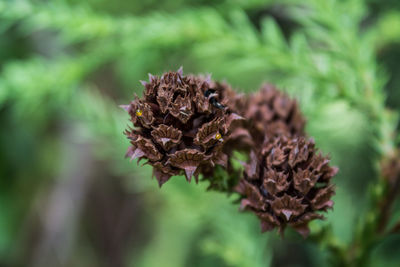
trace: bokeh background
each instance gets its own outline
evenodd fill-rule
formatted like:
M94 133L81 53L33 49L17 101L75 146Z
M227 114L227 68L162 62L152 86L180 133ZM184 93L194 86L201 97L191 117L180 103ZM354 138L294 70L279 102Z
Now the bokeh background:
M272 82L298 100L307 119L307 133L315 139L321 151L331 155L333 164L339 166L340 172L335 179L337 186L334 210L328 213L327 220L311 223L313 232L329 224L333 233L340 242L349 243L357 230L357 221L368 207L368 187L378 179L379 154L385 149L385 127L396 125L395 113L382 111L385 105L396 111L400 106L400 1L396 0L169 0L0 0L0 266L160 266L164 267L197 266L326 266L329 260L322 247L288 230L284 240L275 233L260 234L258 220L253 214L239 213L235 197L206 191L207 183L189 184L181 177L176 177L159 189L156 180L151 179L151 170L123 158L128 142L122 133L128 122L128 115L117 106L127 103L142 90L139 80L146 80L149 72L157 74L184 66L184 73L211 73L213 79L226 80L241 92L256 91L263 81ZM398 235L383 240L372 250L370 266L400 266L400 239Z

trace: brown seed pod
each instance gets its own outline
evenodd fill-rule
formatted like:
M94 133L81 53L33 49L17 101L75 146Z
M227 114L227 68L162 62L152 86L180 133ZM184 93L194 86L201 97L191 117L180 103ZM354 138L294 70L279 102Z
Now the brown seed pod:
M272 85L268 84L264 84L257 92L252 94L245 98L235 102L238 107L237 112L248 120L247 129L251 134L255 143L262 143L265 137L272 137L281 135L296 136L304 135L305 120L298 106L297 102L284 93L280 91Z
M182 68L176 72L167 72L160 77L149 75L149 82L141 82L145 88L142 99L137 97L128 105L122 107L129 113L134 129L126 129L125 134L131 143L126 156L132 159L147 159L149 164L153 166L153 173L160 185L169 180L171 176L184 174L189 182L194 175L197 180L202 169L210 169L217 164L226 166L227 157L222 150L223 144L228 140L235 122L244 118L232 112L227 106L222 108L214 103L227 103L225 87L212 88L211 80L191 75L183 76Z
M334 187L330 182L332 177L337 173L338 169L328 165L329 159L317 153L313 140L308 140L303 137L288 137L283 135L266 140L262 148L258 153L252 152L249 163L245 165L244 175L235 189L242 197L241 204L242 209L253 211L261 220L262 231L269 231L277 227L282 234L288 224L305 237L309 234L308 222L314 219L322 219L323 215L317 213L334 207L331 198L335 192Z

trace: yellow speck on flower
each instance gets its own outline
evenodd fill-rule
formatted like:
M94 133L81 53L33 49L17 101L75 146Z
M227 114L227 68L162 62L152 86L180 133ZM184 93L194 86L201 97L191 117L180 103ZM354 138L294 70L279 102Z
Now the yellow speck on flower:
M143 113L142 110L138 109L137 111L136 109L136 115L140 117L140 115L141 117Z
M217 140L220 140L222 137L220 133L217 133L215 136L216 141Z

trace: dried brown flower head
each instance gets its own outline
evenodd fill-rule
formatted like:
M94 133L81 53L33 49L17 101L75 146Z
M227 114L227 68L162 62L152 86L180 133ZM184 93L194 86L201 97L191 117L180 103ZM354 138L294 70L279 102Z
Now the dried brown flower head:
M171 176L184 173L189 182L193 175L197 178L202 169L212 168L215 164L226 165L227 157L222 150L223 145L229 137L233 122L243 119L221 104L228 102L225 98L225 87L211 88L211 80L194 76L184 76L181 68L176 72L167 72L160 77L149 75L149 82L141 82L145 88L142 99L137 97L128 105L122 106L129 114L135 129L127 129L125 133L131 143L126 156L132 159L148 159L147 163L153 166L153 173L157 179L160 186L169 180Z
M297 104L296 100L292 100L289 96L275 88L273 85L268 84L264 84L259 91L249 96L246 102L243 100L239 100L242 102L239 114L249 120L249 126L247 127L256 143L263 142L264 137L270 137L281 135L283 134L293 136L300 135L298 136L304 135L305 120Z
M269 231L277 227L282 234L287 225L291 226L298 232L305 237L309 234L308 222L314 219L323 219L322 215L316 212L325 211L333 206L331 198L335 192L334 187L330 182L331 178L337 173L337 168L328 166L329 159L316 152L313 140L307 140L303 137L295 137L279 136L266 141L259 153L252 152L250 156L250 162L245 166L244 177L235 188L242 197L240 208L253 211L261 221L262 232Z

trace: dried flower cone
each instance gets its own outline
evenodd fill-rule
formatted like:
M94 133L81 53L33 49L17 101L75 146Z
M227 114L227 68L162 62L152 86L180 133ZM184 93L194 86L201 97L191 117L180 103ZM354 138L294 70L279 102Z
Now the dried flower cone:
M150 82L141 82L145 88L142 99L137 97L128 105L122 106L129 114L135 129L127 129L125 133L131 143L126 156L132 159L148 159L147 163L153 166L153 173L157 179L160 186L167 181L174 175L184 174L189 182L194 175L196 180L201 170L212 168L215 164L226 165L227 157L222 150L223 144L229 137L233 122L243 119L234 113L230 112L228 108L218 107L213 101L220 103L227 102L223 97L226 93L223 87L215 89L212 94L206 95L210 90L211 80L193 76L183 76L182 69L175 72L168 72L159 77L150 75Z
M309 234L308 222L315 219L323 219L322 215L316 212L329 210L333 205L331 198L335 194L334 187L330 182L331 178L337 173L337 168L328 166L329 159L317 153L312 140L307 140L303 137L289 138L285 136L280 136L272 139L264 144L262 150L257 154L251 152L251 160L245 167L244 177L234 189L242 195L241 208L253 211L261 220L262 231L269 231L277 227L282 234L287 224L305 237Z
M288 95L280 91L270 84L264 84L259 91L249 96L247 103L242 104L241 112L238 113L249 120L250 124L247 128L249 129L256 143L263 142L264 137L266 136L270 138L276 136L284 134L289 136L304 135L305 120L298 106L296 101L291 99Z

